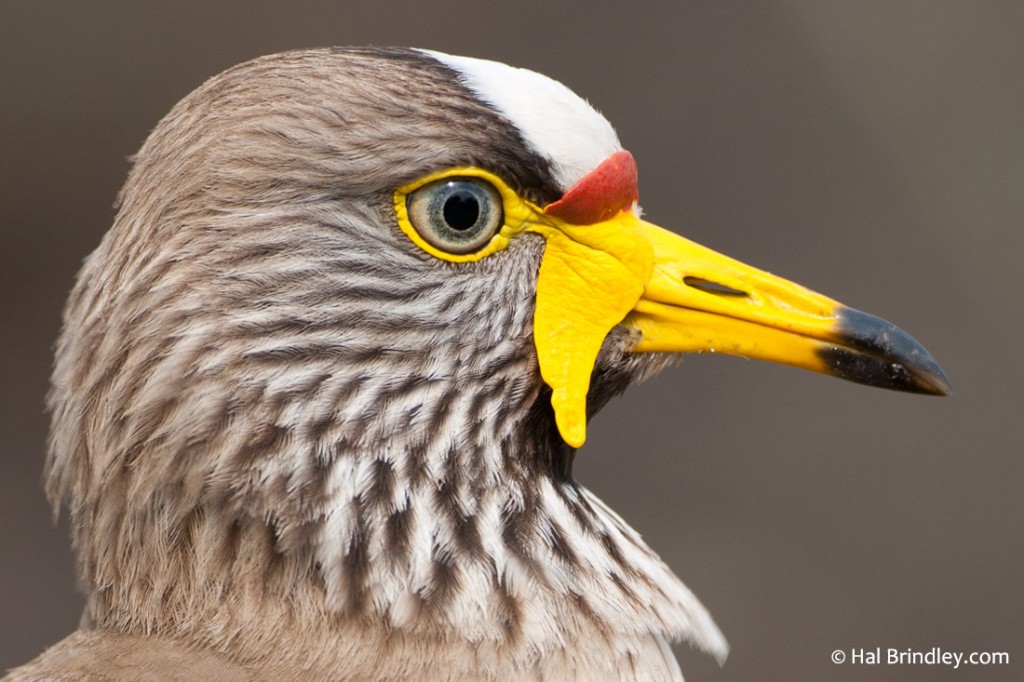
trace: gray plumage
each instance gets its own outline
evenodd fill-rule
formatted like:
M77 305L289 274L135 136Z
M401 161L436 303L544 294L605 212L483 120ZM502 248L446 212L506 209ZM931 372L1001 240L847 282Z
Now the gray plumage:
M679 674L667 642L687 640L721 657L725 642L699 603L633 530L571 477L573 452L558 435L532 341L534 290L544 242L531 234L476 264L449 263L425 254L396 229L392 199L395 188L438 168L472 165L492 170L524 196L542 205L562 195L547 159L533 151L513 125L464 86L451 69L422 53L405 50L317 50L260 58L210 79L170 111L135 157L114 225L87 261L69 300L53 378L47 494L70 515L87 611L83 629L10 676L14 679L509 679L675 679ZM604 341L587 406L593 412L627 385L663 367L667 356L628 354L632 333L619 327Z

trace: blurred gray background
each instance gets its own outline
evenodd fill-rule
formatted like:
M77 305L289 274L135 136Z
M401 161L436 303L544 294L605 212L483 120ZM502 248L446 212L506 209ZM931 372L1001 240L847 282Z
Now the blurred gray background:
M1024 440L1021 263L1024 252L1024 4L1016 0L977 2L921 1L625 2L174 2L0 1L0 345L0 670L27 660L74 628L80 611L66 526L53 527L40 485L47 422L43 402L61 305L80 263L112 221L112 203L128 169L127 158L172 104L212 74L251 57L285 49L336 44L412 45L501 60L550 74L583 95L608 116L641 166L641 201L650 219L704 243L893 321L920 339L944 365L957 393L946 400L890 393L787 368L725 357L695 356L611 404L593 424L577 475L639 529L708 606L733 647L724 669L686 645L677 649L687 678L692 680L1024 680ZM878 647L1010 652L1010 666L962 669L833 665L831 651Z

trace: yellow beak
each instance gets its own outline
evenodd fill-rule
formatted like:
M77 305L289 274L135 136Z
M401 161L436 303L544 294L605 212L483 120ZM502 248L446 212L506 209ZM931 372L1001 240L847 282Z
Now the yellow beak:
M625 323L642 331L642 340L632 349L637 352L718 352L791 365L878 387L944 396L950 390L947 377L932 356L915 340L890 322L844 306L818 293L725 256L676 235L653 224L642 222L645 235L654 248L654 268L643 294Z
M578 447L585 439L585 398L599 346L612 327L622 323L641 332L633 352L716 352L787 364L878 387L944 396L950 390L947 378L935 359L913 338L889 322L844 306L801 286L733 260L623 211L608 221L581 226L550 220L531 229L548 238L538 283L535 334L542 375L553 390L552 400L560 433L568 444Z

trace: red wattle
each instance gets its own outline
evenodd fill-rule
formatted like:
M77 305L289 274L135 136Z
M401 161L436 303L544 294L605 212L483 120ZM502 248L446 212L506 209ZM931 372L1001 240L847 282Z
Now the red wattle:
M544 213L576 225L588 225L607 220L619 212L629 208L638 197L637 166L634 157L627 151L621 150L614 153L576 183L558 200L544 207Z

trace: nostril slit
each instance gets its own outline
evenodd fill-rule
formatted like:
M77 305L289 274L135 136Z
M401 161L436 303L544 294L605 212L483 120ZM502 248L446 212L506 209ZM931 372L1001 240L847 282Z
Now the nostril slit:
M693 276L686 276L683 280L686 285L711 294L722 296L743 297L748 297L747 293L727 286L720 283Z

